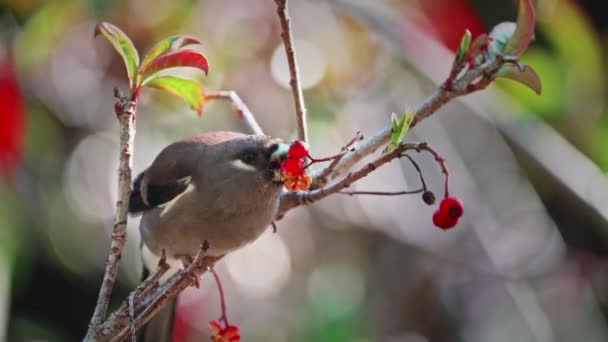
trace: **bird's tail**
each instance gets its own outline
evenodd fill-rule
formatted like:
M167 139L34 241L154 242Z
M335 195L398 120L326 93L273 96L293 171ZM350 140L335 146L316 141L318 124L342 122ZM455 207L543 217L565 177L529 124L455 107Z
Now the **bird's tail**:
M171 342L172 340L174 322L177 303L177 299L173 299L143 326L138 336L137 341L140 342ZM144 269L142 277L145 280L150 274L149 270L144 265Z

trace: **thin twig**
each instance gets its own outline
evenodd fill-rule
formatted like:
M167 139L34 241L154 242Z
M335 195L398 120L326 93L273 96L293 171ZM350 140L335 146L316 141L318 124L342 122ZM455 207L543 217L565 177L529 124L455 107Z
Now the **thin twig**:
M128 297L129 322L131 333L131 338L132 342L136 342L135 311L135 305L136 299L140 299L139 302L141 302L141 298L144 298L149 292L158 288L158 283L160 279L170 267L168 263L166 263L166 256L164 248L162 251L162 255L158 263L156 271L141 283L140 286L131 292Z
M383 154L371 162L368 163L356 171L351 172L339 181L319 189L301 192L291 192L283 195L279 210L278 217L285 214L286 211L298 206L313 203L333 194L338 193L357 181L365 177L378 168L386 164L395 159L403 157L405 152L409 150L414 150L418 152L423 151L428 151L433 154L437 162L441 164L442 171L447 172L447 167L444 160L438 152L429 146L425 141L421 143L402 143L396 148L393 151ZM447 185L447 177L446 179L446 187Z
M314 158L309 155L307 156L310 161L310 162L306 164L303 168L305 170L312 165L317 163L331 161L333 162L335 160L340 159L346 154L350 151L347 150L342 150L338 153L330 156L319 158Z
M449 197L449 171L445 159L438 151L425 142L418 145L416 149L417 152L426 151L433 155L435 161L439 164L445 179L444 186L444 197Z
M136 331L134 322L135 318L134 299L136 295L136 291L134 291L129 294L128 299L129 316L130 330L131 340L132 342L136 342L137 337L136 336Z
M138 305L145 301L153 293L158 290L159 286L158 282L165 273L169 270L170 266L166 261L164 252L163 250L163 255L159 261L157 269L134 290L131 293L128 298L133 297L133 308L132 313L129 312L131 303L127 302L122 304L118 309L114 311L102 326L91 335L87 335L84 341L93 341L108 340L112 338L111 331L118 331L123 328L128 324L135 327L134 320ZM114 330L105 328L108 322L115 322ZM130 319L132 315L133 320Z
M310 188L312 190L319 188L327 184L327 179L329 175L333 173L335 168L340 162L348 152L352 152L356 150L357 143L365 138L360 131L357 131L354 137L346 144L340 150L345 153L336 158L313 179L313 183Z
M252 134L261 135L265 134L252 113L235 91L213 91L215 92L210 92L205 95L205 100L212 100L221 99L230 101L234 107L237 114L244 119L248 127Z
M416 170L419 176L420 182L421 180L422 190L424 191L428 190L427 189L426 183L424 179L423 174L420 167L419 166L412 157L408 155L405 153L403 153L402 156L407 158L414 167Z
M137 97L131 98L123 96L117 88L113 91L117 99L115 110L120 126L119 160L118 177L118 191L119 197L116 203L116 211L113 231L111 237L111 246L96 306L87 331L87 336L90 336L103 322L106 316L111 294L117 275L118 264L121 258L121 254L127 238L126 226L127 224L129 199L131 188L132 160L134 136L135 136L135 119Z
M341 191L337 194L352 195L368 195L391 196L396 196L414 194L421 193L427 191L426 183L421 169L417 163L412 157L405 153L403 153L398 157L406 157L415 168L419 177L421 184L421 188L417 190L392 191ZM442 166L445 164L442 159ZM441 169L447 172L448 169ZM447 173L446 174L446 180L447 178Z
M424 192L423 188L420 189L407 191L398 191L394 192L382 191L341 191L337 192L338 194L349 195L351 196L356 195L367 195L390 196L398 196L402 195L415 194Z
M473 84L485 83L489 78L493 78L493 76L504 63L511 61L509 59L499 55L472 69L467 70L460 78L453 82L451 89L447 89L444 87L438 87L435 92L417 107L415 116L410 126L412 128L435 112L445 104L454 98L474 92L481 89L477 86L469 87ZM350 170L353 166L364 158L370 155L388 143L392 133L390 123L365 143L361 145L357 150L344 156L329 174L322 172L312 175L315 183L319 187L324 186L334 179ZM287 198L292 195L286 193Z
M137 331L161 309L186 288L193 284L195 277L200 277L208 268L213 266L221 257L216 257L206 256L205 253L208 248L208 244L203 244L193 261L187 268L176 273L151 294L135 309L136 317L134 324ZM117 336L112 340L121 341L128 339L130 329L125 329L125 321L124 317L112 315L104 324L102 328L103 336Z
M275 221L272 221L271 224L273 231L273 233L277 233L277 225Z
M308 140L307 124L306 111L302 88L300 80L298 64L297 65L296 53L291 30L290 18L288 12L287 0L275 0L277 7L277 11L281 25L282 31L281 35L284 45L287 57L290 73L290 87L291 87L294 100L296 113L296 120L298 131L298 139L307 142Z

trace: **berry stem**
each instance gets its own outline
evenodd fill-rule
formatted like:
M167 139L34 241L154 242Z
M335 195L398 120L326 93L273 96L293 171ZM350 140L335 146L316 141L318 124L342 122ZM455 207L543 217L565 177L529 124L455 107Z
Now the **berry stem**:
M423 151L423 150L428 152L433 155L433 156L440 167L445 179L444 186L444 198L449 197L449 170L446 162L444 157L435 149L425 142L418 144L417 149L416 147L417 152Z
M230 326L228 320L227 315L227 311L225 301L225 297L222 284L218 274L217 273L214 269L215 268L209 268L210 273L212 274L216 283L219 293L220 297L221 311L221 315L219 319L219 320L223 322L225 326L225 329L229 327Z
M341 191L337 193L339 194L350 195L370 195L391 196L395 196L411 194L421 193L425 191L424 189L416 189L418 190L402 191L391 192L375 191Z
M422 188L422 192L427 191L427 188L426 183L424 179L423 174L419 166L412 157L404 153L403 156L405 156L412 164L416 170L419 176L421 182Z
M309 155L311 154L307 154L307 156L311 161L306 167L310 166L312 164L326 161L330 161L341 157L349 151L350 150L343 150L338 153L337 154L322 158L314 158Z

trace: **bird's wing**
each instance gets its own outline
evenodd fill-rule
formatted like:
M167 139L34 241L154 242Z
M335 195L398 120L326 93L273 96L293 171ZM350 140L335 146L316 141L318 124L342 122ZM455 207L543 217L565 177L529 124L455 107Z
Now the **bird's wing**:
M195 174L198 183L203 177L196 175L199 159L205 155L211 146L238 138L247 137L243 133L220 131L206 133L171 144L161 151L150 167L139 175L134 182L129 207L129 212L136 213L167 203L183 193L193 181ZM197 187L205 186L197 183Z
M144 211L151 208L157 207L170 201L184 192L192 182L192 177L196 170L199 155L204 152L195 150L204 148L204 146L190 141L181 141L168 146L158 155L150 167L139 175L134 181L129 206L129 212L136 213Z

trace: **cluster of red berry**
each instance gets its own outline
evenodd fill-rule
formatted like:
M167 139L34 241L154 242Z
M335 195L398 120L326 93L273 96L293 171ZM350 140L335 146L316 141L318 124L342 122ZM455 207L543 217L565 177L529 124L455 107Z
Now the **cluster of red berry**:
M459 218L463 215L464 211L464 207L462 202L459 198L455 197L445 197L441 202L438 210L434 213L433 218L433 223L438 227L442 229L449 229L455 226L458 222Z
M209 322L209 328L215 333L211 338L211 342L227 342L240 341L240 334L238 326L234 325L230 325L225 328L223 328L220 322L216 320Z
M305 160L309 155L309 147L307 143L298 140L292 143L288 151L288 157L281 166L281 171L285 188L290 191L303 191L308 189L312 182L312 178L305 173Z

